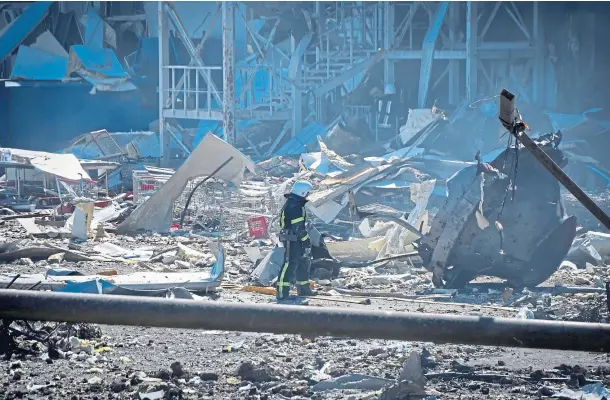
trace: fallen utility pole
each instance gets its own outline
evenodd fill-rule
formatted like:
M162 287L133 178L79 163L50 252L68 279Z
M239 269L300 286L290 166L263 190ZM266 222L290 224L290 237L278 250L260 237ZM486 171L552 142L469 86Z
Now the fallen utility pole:
M262 332L281 334L293 334L428 342L602 352L610 352L610 324L565 322L398 312L358 310L354 309L260 304L244 304L170 299L144 298L124 296L0 290L0 319L96 323L100 324L233 331Z

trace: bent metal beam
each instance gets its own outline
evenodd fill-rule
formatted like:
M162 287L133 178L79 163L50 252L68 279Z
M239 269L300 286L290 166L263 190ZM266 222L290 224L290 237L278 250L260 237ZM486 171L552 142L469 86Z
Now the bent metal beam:
M240 304L186 300L146 298L123 296L78 294L11 290L0 290L0 318L12 320L31 320L96 323L100 324L256 332L396 340L515 347L602 352L610 352L610 324L563 322L433 314L373 311L338 308L329 308L259 304Z

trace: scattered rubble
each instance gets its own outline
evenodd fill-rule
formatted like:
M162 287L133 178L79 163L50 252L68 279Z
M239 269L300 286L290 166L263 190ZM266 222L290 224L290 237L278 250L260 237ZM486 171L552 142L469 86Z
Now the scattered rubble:
M308 178L315 186L307 207L312 218L312 283L321 294L310 301L313 306L349 307L568 321L608 322L610 236L603 230L579 229L558 183L525 151L512 147L468 162L437 152L435 136L455 128L452 116L436 109L414 114L427 117L407 123L400 136L403 148L390 144L364 156L348 154L335 143L345 136L336 129L331 141L318 136L317 146L296 157L275 157L254 166L242 153L209 133L182 167L175 170L144 166L132 171L129 179L116 180L103 170L99 180L69 180L49 155L27 154L12 148L2 189L13 196L0 216L0 284L1 288L162 297L193 301L274 302L273 282L283 261L283 248L278 246L278 212L293 181ZM3 383L9 397L70 398L92 395L146 399L191 398L433 399L474 397L517 398L605 396L610 385L606 356L579 368L585 358L511 349L216 332L190 332L149 329L2 321L0 351L5 356ZM553 135L537 138L539 144L559 162L567 155ZM35 171L41 179L12 180L11 168ZM75 147L95 143L111 134L98 132L93 141L83 137ZM70 157L73 168L94 163ZM556 365L573 360L572 365L551 369L550 356ZM521 363L535 353L535 361ZM132 191L121 190L130 181Z

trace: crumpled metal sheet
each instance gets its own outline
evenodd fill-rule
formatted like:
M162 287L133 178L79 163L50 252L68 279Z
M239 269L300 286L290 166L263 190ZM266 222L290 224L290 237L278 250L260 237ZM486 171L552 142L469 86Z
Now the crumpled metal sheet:
M118 59L113 51L109 49L79 45L75 45L70 47L68 66L66 72L66 77L69 77L74 72L92 84L96 90L105 91L124 91L137 89L135 85L129 81L131 77L122 67Z
M129 274L109 276L97 275L49 275L51 279L42 274L14 276L0 276L0 288L4 288L10 285L12 289L23 289L33 287L32 282L36 283L37 290L51 290L63 292L131 295L144 296L166 296L170 290L170 297L177 298L186 298L184 291L188 290L197 291L213 290L221 285L224 276L226 255L225 250L219 246L216 253L217 260L210 272L178 272L174 273L158 272L138 272ZM174 290L181 287L182 291ZM68 259L68 252L65 257Z
M436 111L436 109L409 109L407 121L404 125L400 127L400 131L399 135L402 143L405 144L409 142L412 138L422 130L441 117L441 114Z
M11 75L11 79L35 80L56 81L60 81L64 79L66 70L68 63L68 58L61 57L42 50L26 46L20 46Z
M118 232L130 232L141 230L156 232L167 232L172 222L172 206L175 200L181 195L189 181L200 176L207 176L231 157L234 157L229 163L216 173L215 177L234 184L239 187L242 181L245 168L253 172L255 168L254 163L231 145L212 134L208 134L197 147L178 171L156 192L133 212L118 228Z
M576 233L576 222L574 218L566 218L560 194L559 182L527 151L521 148L518 155L518 171L514 174L516 160L515 149L511 148L501 153L490 165L501 174L512 178L487 173L481 174L477 166L471 166L459 172L448 183L448 199L444 208L440 210L433 222L429 233L420 242L419 250L426 267L435 273L435 284L459 288L478 275L498 276L516 285L534 286L543 282L556 270L567 253ZM559 165L563 159L563 152L548 145L543 148ZM511 180L515 181L514 200L512 188ZM496 222L503 228L498 230ZM483 225L481 216L487 222Z
M610 397L610 390L606 388L600 383L596 383L583 386L580 390L575 391L567 388L564 388L560 391L556 393L551 397L555 398L567 399L580 400L598 400L605 399Z

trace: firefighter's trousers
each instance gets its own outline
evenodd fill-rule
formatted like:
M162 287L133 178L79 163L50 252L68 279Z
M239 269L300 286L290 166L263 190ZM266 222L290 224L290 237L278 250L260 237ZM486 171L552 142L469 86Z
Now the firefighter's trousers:
M302 244L296 241L284 241L283 244L286 250L284 258L284 262L280 270L277 282L277 298L287 298L289 294L290 288L292 283L296 283L297 286L302 285L309 284L309 273L311 262L308 258L304 257L305 248Z

